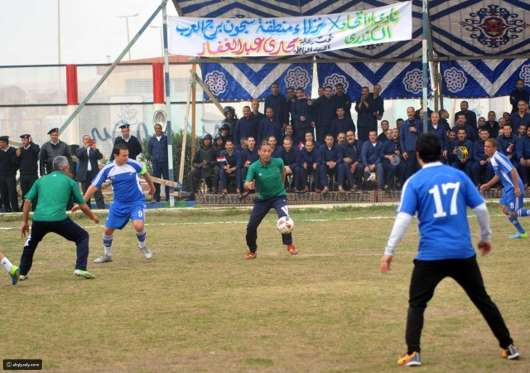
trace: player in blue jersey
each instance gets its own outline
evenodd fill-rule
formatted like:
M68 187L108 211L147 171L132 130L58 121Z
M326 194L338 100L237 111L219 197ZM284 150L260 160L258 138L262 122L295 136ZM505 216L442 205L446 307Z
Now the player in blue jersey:
M114 160L101 169L86 192L84 197L89 198L99 189L101 189L103 183L109 179L112 185L114 196L105 224L103 239L104 254L94 260L97 263L103 263L112 261L112 256L111 249L113 238L113 233L115 229L121 229L131 220L136 233L139 248L146 259L151 259L153 254L146 246L146 231L144 225L144 213L145 199L144 194L140 185L139 176L143 176L148 184L150 194L154 196L155 188L151 178L142 164L134 160L128 158L129 154L128 148L122 144L117 144L113 150Z
M501 347L501 356L511 360L519 357L519 352L515 346L500 312L485 290L484 284L472 244L467 216L467 207L472 208L477 218L480 228L480 237L478 247L483 256L491 251L491 232L488 212L484 201L471 180L460 170L444 165L440 162L442 150L440 141L435 134L429 133L421 136L416 143L416 155L422 169L410 177L403 186L401 200L397 216L380 264L380 270L384 273L389 271L396 246L401 240L414 215L418 216L420 237L418 253L415 259L409 292L409 303L406 332L407 353L398 359L398 364L406 366L421 366L420 349L420 341L425 309L439 282L446 277L451 277L462 287L486 320Z
M491 164L495 172L495 176L480 188L481 193L501 181L503 188L502 196L500 202L504 213L515 227L518 231L511 237L517 239L527 238L528 234L518 221L518 217L526 217L530 215L530 209L523 208L524 200L524 185L516 169L508 157L497 151L497 142L493 139L489 139L485 141L484 148L485 153L490 159Z

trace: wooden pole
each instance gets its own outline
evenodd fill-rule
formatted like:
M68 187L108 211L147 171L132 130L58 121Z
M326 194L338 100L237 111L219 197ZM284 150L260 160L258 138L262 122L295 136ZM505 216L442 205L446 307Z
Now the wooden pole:
M191 109L191 142L192 140L191 147L191 156L192 160L196 151L196 80L192 78L191 95L192 104ZM192 76L198 75L196 73L197 68L196 63L192 63Z
M186 111L183 130L182 131L182 141L181 156L179 164L179 176L178 180L181 185L183 184L184 175L185 159L186 152L187 134L190 110L191 94L192 89L191 88L192 80L191 82L191 78L188 87L187 101Z

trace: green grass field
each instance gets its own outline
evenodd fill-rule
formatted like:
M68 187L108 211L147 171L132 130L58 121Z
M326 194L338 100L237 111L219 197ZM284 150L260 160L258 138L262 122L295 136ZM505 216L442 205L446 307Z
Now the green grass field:
M331 210L291 210L296 224L294 235L300 254L293 258L286 252L275 229L273 216L269 215L260 228L258 260L244 261L244 230L248 212L239 210L211 210L148 214L148 243L156 257L147 263L138 251L134 234L130 226L115 235L113 250L114 262L102 265L88 264L97 277L94 281L75 279L72 274L75 257L74 245L53 235L46 237L37 251L29 280L14 287L8 284L7 276L0 278L1 311L0 336L0 358L42 358L45 370L60 372L373 372L396 370L395 360L405 349L403 338L407 305L407 291L417 240L416 228L411 227L399 248L390 274L379 274L379 260L393 221L393 208L345 209ZM530 372L530 240L513 242L507 239L514 229L493 209L494 250L490 256L479 258L487 288L501 310L523 356L520 361L508 362L500 358L497 343L480 315L459 287L450 278L442 282L427 310L423 340L423 367L416 370L428 372ZM19 222L0 220L3 250L17 264L23 243L18 231ZM101 252L101 229L85 219L79 220L91 233L90 263ZM478 227L472 218L475 238ZM530 220L522 221L530 229Z

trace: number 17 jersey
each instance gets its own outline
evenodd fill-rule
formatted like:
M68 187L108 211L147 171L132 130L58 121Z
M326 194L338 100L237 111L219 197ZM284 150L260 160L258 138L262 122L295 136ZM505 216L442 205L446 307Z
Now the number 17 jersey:
M472 243L467 215L467 207L474 208L485 202L476 187L465 173L457 169L437 162L427 164L407 180L403 187L400 205L398 211L412 216L417 213L420 237L417 260L427 260L461 259L472 257L475 253Z

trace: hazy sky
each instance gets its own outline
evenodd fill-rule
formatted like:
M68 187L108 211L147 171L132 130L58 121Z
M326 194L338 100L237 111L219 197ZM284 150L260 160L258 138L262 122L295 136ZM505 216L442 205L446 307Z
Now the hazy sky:
M131 39L160 3L160 0L0 0L0 65L53 64L58 63L58 40L57 36L58 22L58 2L60 3L61 37L61 63L86 63L107 62L109 58L114 59L125 46L127 41L125 20L117 16L139 13L137 17L129 18L130 34ZM152 57L161 55L161 38L160 29L148 28L131 50L132 59ZM171 0L168 4L168 15L177 15ZM154 21L154 25L161 25L161 15Z

